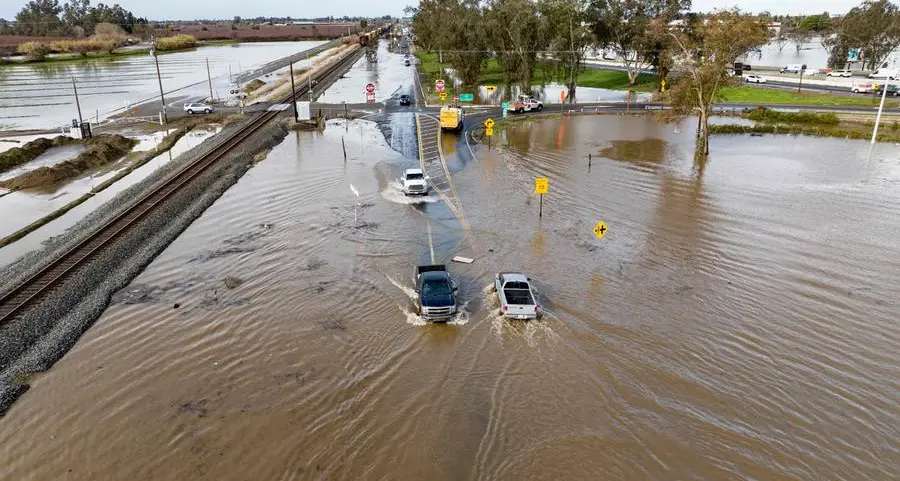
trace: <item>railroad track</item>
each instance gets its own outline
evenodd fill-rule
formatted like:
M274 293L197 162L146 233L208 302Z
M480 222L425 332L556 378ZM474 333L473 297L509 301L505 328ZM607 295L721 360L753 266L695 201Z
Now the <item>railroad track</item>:
M120 237L193 180L208 169L229 152L262 128L282 112L274 109L259 114L242 129L227 137L209 151L173 175L170 179L144 195L123 211L52 261L38 272L0 296L0 326L4 325L23 312L26 308L51 292L54 287L101 252L115 240ZM360 56L355 52L331 66L316 78L324 83ZM280 103L290 103L306 95L308 86L303 86L294 94L289 95Z

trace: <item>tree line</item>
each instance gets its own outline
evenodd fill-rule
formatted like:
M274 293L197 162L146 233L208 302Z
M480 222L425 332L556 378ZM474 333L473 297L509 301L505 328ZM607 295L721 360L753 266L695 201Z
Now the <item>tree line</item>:
M126 33L142 36L151 30L148 19L135 17L133 13L116 4L111 6L101 3L92 6L89 0L69 0L62 4L57 0L30 0L15 17L15 22L11 24L4 19L0 19L0 35L74 37L81 38L94 34L97 26L103 24L115 25Z
M666 81L671 87L663 95L672 105L675 113L697 115L698 155L708 154L708 122L718 90L730 82L730 70L734 61L767 43L770 37L767 24L771 17L750 14L734 9L703 15L689 13L691 0L421 0L417 8L409 8L416 43L420 48L438 53L453 69L464 84L475 85L488 58L496 58L508 86L517 85L528 93L533 82L534 67L540 62L554 66L559 81L566 86L570 103L575 95L578 74L589 50L598 48L611 50L621 62L633 87L639 75L651 67L655 67L661 89Z

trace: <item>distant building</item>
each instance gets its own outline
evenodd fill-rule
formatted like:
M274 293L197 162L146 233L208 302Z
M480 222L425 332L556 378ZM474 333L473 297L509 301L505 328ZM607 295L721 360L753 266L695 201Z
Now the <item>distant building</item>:
M782 24L779 22L772 22L767 24L767 27L771 35L776 36L776 37L781 35L782 28Z

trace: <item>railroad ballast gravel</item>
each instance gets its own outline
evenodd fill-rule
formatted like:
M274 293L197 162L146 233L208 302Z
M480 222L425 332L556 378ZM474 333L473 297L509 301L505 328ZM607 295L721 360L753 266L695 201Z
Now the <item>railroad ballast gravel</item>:
M0 328L0 417L4 414L18 397L28 389L27 379L33 373L47 370L68 351L103 312L115 292L124 287L253 165L255 154L268 150L279 144L288 133L282 122L270 122L183 189L100 255L76 272L37 305L18 318ZM0 270L0 292L4 292L35 273L58 254L69 248L126 207L126 203L160 184L173 172L215 147L217 140L214 136L213 141L204 143L152 174L147 180L124 191L63 234L47 242L45 247ZM226 135L242 127L243 121L225 128Z

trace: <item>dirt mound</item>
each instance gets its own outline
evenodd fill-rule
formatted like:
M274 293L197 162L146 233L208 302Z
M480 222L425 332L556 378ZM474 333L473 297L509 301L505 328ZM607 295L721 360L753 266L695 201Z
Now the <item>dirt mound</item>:
M0 153L0 172L4 172L34 159L38 157L50 148L79 143L80 141L71 137L61 136L52 139L46 138L39 138L29 142L20 147L10 149L5 152Z
M6 181L0 182L0 187L16 190L41 186L54 183L68 178L75 177L90 169L102 166L125 155L137 144L136 140L118 135L105 135L96 137L86 142L86 150L73 159L59 163L51 167L42 167ZM71 144L79 141L71 139Z

